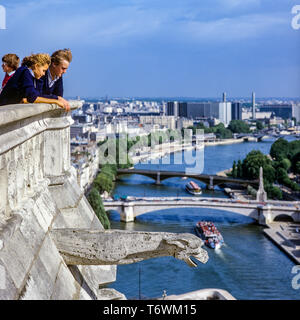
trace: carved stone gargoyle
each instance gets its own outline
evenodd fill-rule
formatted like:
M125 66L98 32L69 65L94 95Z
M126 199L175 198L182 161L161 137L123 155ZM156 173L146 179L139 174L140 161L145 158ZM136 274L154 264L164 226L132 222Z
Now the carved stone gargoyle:
M106 230L74 229L52 229L51 236L67 265L116 265L129 264L152 258L164 256L171 256L184 261L191 267L195 267L198 265L190 258L192 257L204 264L208 261L208 253L202 248L203 242L199 237L189 233L146 232L140 231Z

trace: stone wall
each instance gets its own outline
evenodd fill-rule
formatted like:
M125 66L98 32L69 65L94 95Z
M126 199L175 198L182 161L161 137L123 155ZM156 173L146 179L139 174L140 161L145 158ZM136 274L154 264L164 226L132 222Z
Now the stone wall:
M100 159L97 145L95 148L95 153L89 156L86 162L81 165L82 164L79 164L79 168L75 171L77 171L77 182L81 189L85 191L86 192L93 183L99 171Z
M0 299L40 299L44 300L53 299L101 299L101 292L98 285L116 281L116 266L67 266L58 251L51 237L50 233L53 228L81 228L104 229L84 196L84 191L77 185L76 170L70 166L70 126L72 122L70 113L66 113L55 105L43 104L30 104L26 105L13 105L0 107ZM72 109L79 107L79 102L71 102Z

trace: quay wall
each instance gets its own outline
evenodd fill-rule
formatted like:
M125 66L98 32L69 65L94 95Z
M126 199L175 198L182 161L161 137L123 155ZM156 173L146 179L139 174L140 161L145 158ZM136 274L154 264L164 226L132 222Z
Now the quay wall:
M70 126L72 122L71 115L55 105L45 104L29 104L25 105L12 105L0 107L0 299L49 300L89 299L103 299L102 292L98 287L116 280L116 266L67 266L60 254L51 237L51 230L58 228L77 228L104 229L84 196L84 192L77 183L76 170L70 165ZM72 102L70 106L73 110L79 106L77 102ZM124 298L120 293L117 298Z
M239 138L241 139L225 139L217 141L205 142L205 146L209 146L224 145L230 144L241 143L245 142L243 138Z

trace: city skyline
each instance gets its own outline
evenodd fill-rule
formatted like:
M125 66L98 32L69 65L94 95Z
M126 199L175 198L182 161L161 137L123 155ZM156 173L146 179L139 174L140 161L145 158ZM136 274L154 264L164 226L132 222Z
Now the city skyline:
M228 97L250 97L253 90L258 97L277 97L298 98L300 85L300 30L294 30L290 24L294 16L291 11L298 1L223 0L197 1L193 0L181 1L134 0L120 1L87 1L83 3L77 0L54 1L44 0L38 2L17 0L13 3L5 0L0 3L6 10L6 30L0 29L1 55L15 51L21 58L34 52L46 52L51 53L57 49L68 47L73 51L73 60L67 73L64 78L66 96L97 97L192 97L204 98L208 97L221 98L223 92L227 92Z

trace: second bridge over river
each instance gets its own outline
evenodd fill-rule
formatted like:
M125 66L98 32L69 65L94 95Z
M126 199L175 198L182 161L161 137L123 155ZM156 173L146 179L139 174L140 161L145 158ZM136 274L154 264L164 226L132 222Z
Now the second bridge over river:
M117 176L118 178L123 175L134 174L143 175L151 178L155 180L156 184L160 184L163 180L174 177L184 177L196 179L205 183L208 189L213 189L217 185L225 184L226 183L237 184L242 185L246 187L249 185L257 187L259 183L258 179L254 180L250 180L238 179L227 177L215 175L203 174L198 174L185 172L175 171L159 171L161 170L156 171L152 170L136 169L117 169Z
M114 210L119 212L121 217L121 221L128 222L134 221L135 217L150 212L167 209L176 208L204 208L220 210L232 212L250 217L256 220L260 224L265 225L281 217L288 217L295 222L300 222L300 205L298 201L273 201L261 202L253 200L244 201L229 199L203 197L199 198L185 197L180 198L166 197L145 197L139 198L133 197L129 197L123 201L115 201L111 199L104 200L103 203L106 211Z

